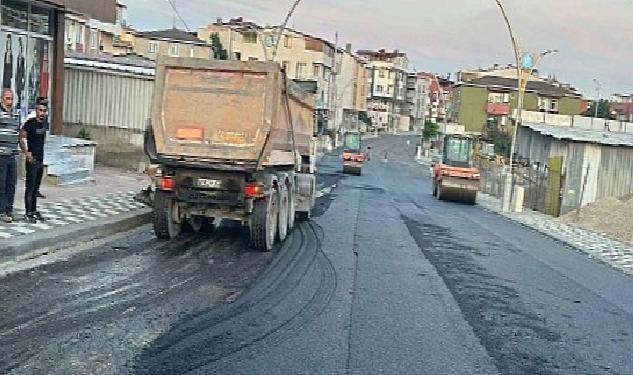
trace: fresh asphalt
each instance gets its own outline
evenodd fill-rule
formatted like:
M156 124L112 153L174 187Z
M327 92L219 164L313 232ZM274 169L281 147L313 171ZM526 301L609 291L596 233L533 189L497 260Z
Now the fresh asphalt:
M387 136L367 141L372 145L371 160L365 165L362 176L342 176L337 156L326 156L319 165L320 198L312 221L298 225L285 243L269 254L250 251L245 230L226 223L213 233L184 237L172 242L157 242L148 225L104 244L79 252L65 260L8 273L0 278L0 374L538 374L633 374L633 279L591 259L573 249L479 207L437 201L431 195L428 168L414 162L415 137Z

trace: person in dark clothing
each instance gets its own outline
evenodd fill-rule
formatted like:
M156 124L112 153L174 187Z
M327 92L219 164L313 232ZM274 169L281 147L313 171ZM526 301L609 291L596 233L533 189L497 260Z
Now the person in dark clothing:
M42 216L37 210L37 188L40 184L43 176L44 149L46 134L44 123L48 115L48 104L47 100L43 98L39 98L36 104L36 117L28 120L23 126L20 132L20 146L23 152L26 156L26 182L25 197L26 219L29 223L34 223L38 220L43 220Z
M0 155L0 222L9 223L13 221L13 212L15 193L17 181L17 170L16 153L12 154L6 154ZM8 88L4 88L2 92L0 103L0 117L6 118L8 117L14 119L16 118L13 108L13 92ZM5 126L7 123L3 121L2 126Z

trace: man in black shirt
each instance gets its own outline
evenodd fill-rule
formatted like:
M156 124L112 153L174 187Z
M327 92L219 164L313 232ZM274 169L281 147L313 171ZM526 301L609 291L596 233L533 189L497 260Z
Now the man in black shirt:
M38 219L42 220L42 216L37 210L37 188L40 184L43 176L44 146L46 137L46 130L44 124L48 114L48 103L46 99L40 98L36 104L36 114L35 118L29 119L23 126L20 132L20 146L23 152L26 156L26 185L25 198L26 218L28 222L34 223Z

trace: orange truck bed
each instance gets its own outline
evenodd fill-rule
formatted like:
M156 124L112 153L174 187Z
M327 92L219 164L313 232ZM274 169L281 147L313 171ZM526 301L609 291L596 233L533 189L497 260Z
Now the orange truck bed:
M158 61L152 115L152 125L155 137L157 154L164 159L192 160L213 163L254 166L257 170L267 166L292 165L296 162L295 153L308 157L314 153L313 133L315 97L301 90L290 80L286 81L278 63L270 62L246 62L160 57Z

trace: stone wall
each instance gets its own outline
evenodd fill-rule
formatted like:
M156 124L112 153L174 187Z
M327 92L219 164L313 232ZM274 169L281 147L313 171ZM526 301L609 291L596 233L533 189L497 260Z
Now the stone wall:
M149 162L143 150L143 133L135 129L129 129L99 126L93 126L81 124L74 124L64 123L63 135L73 137L77 137L80 131L84 128L90 135L90 139L98 143L96 154L96 163L108 166L128 169L143 172Z

